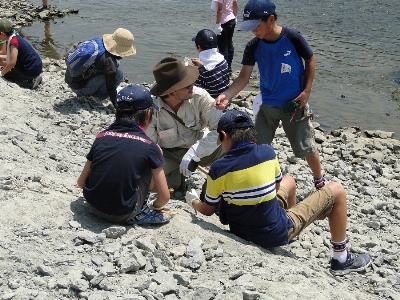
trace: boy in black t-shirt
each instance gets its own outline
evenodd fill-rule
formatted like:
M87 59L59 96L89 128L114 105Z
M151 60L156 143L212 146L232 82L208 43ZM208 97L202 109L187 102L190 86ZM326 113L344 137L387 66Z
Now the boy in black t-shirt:
M98 134L87 156L87 161L78 180L78 186L83 189L83 195L92 208L95 214L112 222L134 224L160 224L168 222L171 215L160 212L168 202L170 195L163 170L164 160L161 150L154 142L149 139L145 132L152 118L154 109L159 109L153 102L150 92L140 85L129 85L121 90L117 95L116 114L116 120L109 128ZM146 196L150 188L152 178L156 186L158 198L147 204Z

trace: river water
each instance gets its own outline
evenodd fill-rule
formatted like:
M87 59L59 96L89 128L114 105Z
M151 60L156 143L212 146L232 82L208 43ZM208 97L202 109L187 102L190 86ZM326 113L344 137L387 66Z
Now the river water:
M275 1L278 17L278 25L294 28L301 32L313 49L317 62L317 67L310 104L315 116L314 120L319 123L323 129L330 130L347 126L356 126L364 130L381 130L395 132L395 138L400 139L400 100L394 101L391 95L400 88L400 2L396 0L342 0L326 1L304 0ZM137 55L121 60L121 68L130 82L143 83L153 83L152 68L161 59L167 56L174 56L182 60L186 57L194 57L198 55L191 38L202 28L212 28L213 17L210 8L210 0L81 0L57 1L49 0L49 4L60 8L79 9L79 14L44 22L35 22L32 26L23 28L22 33L39 52L44 57L60 58L71 45L87 38L101 36L105 33L113 33L116 28L121 27L131 30L135 38L134 44L137 49ZM247 41L254 37L248 32L234 32L235 56L232 69L239 70L244 47ZM246 1L239 0L240 17ZM30 0L39 5L42 0Z

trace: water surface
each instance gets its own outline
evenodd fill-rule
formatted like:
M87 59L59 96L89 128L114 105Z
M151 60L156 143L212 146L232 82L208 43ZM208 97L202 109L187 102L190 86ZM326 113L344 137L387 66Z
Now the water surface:
M348 1L343 0L329 1L292 0L290 1L275 1L278 15L277 24L294 28L301 32L308 41L314 51L317 62L317 68L310 103L315 115L315 120L326 130L347 126L357 126L364 130L372 130L376 129L395 132L395 137L400 139L400 102L392 101L392 93L400 88L400 4L399 0L375 1L356 0ZM129 29L135 38L134 44L137 49L137 55L121 60L121 68L132 83L153 82L152 68L160 59L171 55L181 59L198 55L191 38L202 28L212 28L213 20L209 0L118 0L99 1L89 0L52 1L48 3L63 8L79 8L79 14L44 22L37 22L22 31L25 36L43 56L60 58L72 44L85 39L113 32L118 26ZM234 32L235 56L232 69L239 69L245 43L252 38L252 34L247 32ZM239 0L239 10L243 10L245 1ZM34 0L38 5L42 0Z

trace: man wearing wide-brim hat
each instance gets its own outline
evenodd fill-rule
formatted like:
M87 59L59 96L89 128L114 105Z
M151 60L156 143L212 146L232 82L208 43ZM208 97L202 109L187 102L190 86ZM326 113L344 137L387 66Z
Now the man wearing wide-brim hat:
M168 186L175 189L183 188L181 174L187 178L191 173L188 168L189 162L193 159L198 159L201 166L208 166L214 161L223 155L224 151L221 146L217 145L217 125L222 113L213 106L214 99L203 89L193 85L199 75L198 67L186 66L175 58L167 57L158 62L153 69L153 74L155 78L155 82L150 90L151 94L156 96L155 102L160 108L147 131L148 136L154 141L158 143L163 150L165 161L164 171L166 175Z
M98 49L99 53L94 62L83 74L74 75L67 63L67 68L65 76L65 81L69 86L79 97L83 97L92 107L103 107L102 101L109 97L114 106L116 105L117 88L123 79L123 73L119 68L119 60L125 57L131 56L136 54L136 48L132 45L134 37L129 30L122 28L117 28L113 34L105 34L100 38L90 39L95 41L98 45Z

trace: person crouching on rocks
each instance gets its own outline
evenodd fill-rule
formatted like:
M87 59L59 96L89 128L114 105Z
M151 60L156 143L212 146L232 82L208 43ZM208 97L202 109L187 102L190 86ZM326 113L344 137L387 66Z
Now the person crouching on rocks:
M116 89L123 80L123 73L119 68L119 60L125 57L131 56L136 54L136 48L132 45L134 37L129 30L122 28L117 28L113 34L104 34L102 38L95 38L79 43L73 47L65 57L67 66L65 77L65 81L68 85L79 97L83 97L93 108L98 107L103 107L102 101L109 97L115 108L117 91ZM92 59L81 64L79 63L80 56L74 50L79 48L83 42L86 46L95 45L95 52L84 54ZM93 42L89 44L86 42ZM84 51L79 52L84 53Z
M266 248L275 247L285 245L297 236L308 226L316 220L323 220L328 217L333 249L330 271L334 276L340 276L352 272L364 271L371 263L370 255L352 253L346 248L347 240L346 236L347 214L346 193L342 185L336 182L329 183L296 205L296 182L290 175L282 176L281 170L276 153L270 145L264 144L256 145L257 134L253 122L248 114L234 109L225 113L218 122L217 131L219 135L218 140L226 151L224 157L214 162L210 167L207 183L205 202L201 202L194 188L186 193L186 200L189 205L204 215L212 215L219 205L219 216L222 224L229 224L230 230L233 234Z
M95 214L109 221L124 224L162 224L170 221L171 215L161 211L171 198L163 169L165 162L160 148L146 134L146 130L152 119L154 110L158 110L148 90L139 85L128 85L118 92L116 102L116 118L114 123L110 125L108 129L98 134L87 156L87 161L77 182L79 187L83 189L83 195L93 210ZM152 179L155 184L158 198L148 203L147 199Z
M37 89L42 80L41 73L43 72L42 67L42 61L39 55L27 41L14 32L12 22L6 19L0 19L0 40L2 42L0 49L0 66L4 68L0 71L0 76L25 88Z

